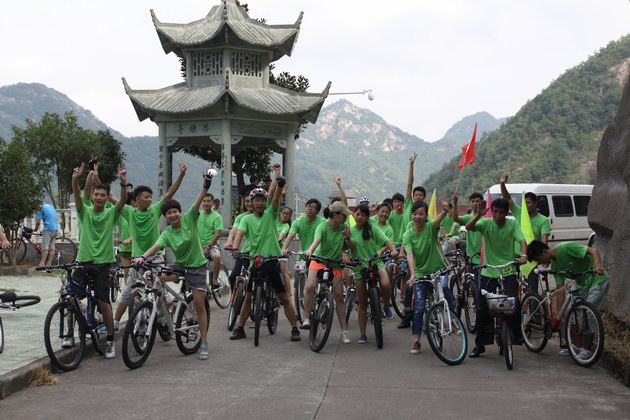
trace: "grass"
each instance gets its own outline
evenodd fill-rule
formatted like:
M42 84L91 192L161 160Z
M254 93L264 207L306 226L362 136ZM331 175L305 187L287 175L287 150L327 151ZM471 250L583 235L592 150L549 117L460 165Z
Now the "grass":
M58 383L57 379L52 373L49 369L41 368L41 367L36 369L32 377L30 382L29 387L34 387L48 385L54 385Z
M627 324L615 318L611 311L606 310L602 312L602 316L606 337L606 349L620 360L630 361L630 329Z

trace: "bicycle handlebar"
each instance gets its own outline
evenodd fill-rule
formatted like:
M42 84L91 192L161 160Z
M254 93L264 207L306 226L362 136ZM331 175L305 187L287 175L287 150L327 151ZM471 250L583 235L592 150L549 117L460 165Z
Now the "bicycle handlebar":
M69 271L76 268L80 268L82 267L79 262L74 261L69 263L57 265L47 266L39 266L35 268L36 271L40 271L56 269L62 269L68 271Z
M499 269L507 267L511 265L513 265L517 268L517 270L520 265L518 259L516 259L504 264L498 265L482 264L474 267L472 268L477 269L490 268Z
M575 272L571 270L567 269L557 270L558 271L553 271L547 268L535 268L534 271L537 274L567 275L571 277L571 278L580 277L588 275L597 275L594 270L588 270L581 272Z

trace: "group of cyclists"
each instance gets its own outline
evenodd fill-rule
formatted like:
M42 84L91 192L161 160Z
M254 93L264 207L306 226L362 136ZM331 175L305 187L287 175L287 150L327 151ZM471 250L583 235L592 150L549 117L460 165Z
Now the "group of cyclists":
M440 272L449 263L444 254L457 245L461 227L466 229L466 254L472 256L469 269L474 273L479 290L497 292L501 276L505 294L516 296L519 286L513 261L524 264L528 261L551 265L552 269L592 270L594 274L576 279L585 299L601 310L606 300L608 281L597 249L574 243L563 243L551 249L547 244L550 229L548 219L537 211L535 193L525 193L526 210L513 202L505 186L507 175L500 178L502 198L494 199L488 210L481 193L470 194L468 214L459 215L457 193L441 204L441 211L431 220L423 186L413 187L416 153L410 155L406 194L397 193L375 204L365 195L352 212L339 176L332 177L340 193L325 207L314 197L306 202L304 214L291 221L294 210L280 205L286 184L278 164L272 165L273 173L269 185L254 185L242 193L242 213L236 217L222 249L235 253L236 260L229 278L232 286L248 261L241 254L269 258L261 267L275 291L291 328L290 341L301 341L300 330L307 330L319 273L328 267L317 258L339 261L332 268L332 289L343 343L351 343L346 321L343 291L353 273L358 297L359 344L367 343L367 289L361 273L365 263L349 268L350 262L386 254L394 262L404 257L408 263L406 287L400 297L404 302L404 313L398 328L412 328L411 353L419 353L429 283L414 280ZM109 266L115 261L113 235L114 226L118 225L123 261L139 267L147 258L168 246L175 256L174 275L164 281L176 281L182 275L193 295L201 332L199 359L208 359L207 323L204 302L206 295L206 266L214 266L213 285L219 272L221 251L218 242L223 226L221 215L213 210L214 198L208 191L212 180L210 172L202 175L200 192L188 210L173 198L186 174L187 166L179 161L179 176L164 196L153 202L153 192L148 186L128 187L125 168L119 164L120 196L112 199L108 187L98 180L98 162L92 160L83 193L79 187L79 178L85 170L84 164L74 170L72 177L80 234L75 279L81 284L88 272L93 279L95 296L102 311L107 339L106 358L115 358L114 334L129 302L133 282L128 280L115 314L109 299ZM297 237L301 255L307 261L307 280L304 292L304 316L300 325L293 302L288 265L289 248ZM480 298L476 310L475 345L468 357L479 358L493 341L492 320L485 299ZM394 318L391 306L391 281L382 261L378 261L378 280L381 290L383 314L390 319ZM250 284L230 340L246 339L245 324L250 315L252 289ZM520 227L520 217L530 216L535 239L527 245ZM448 275L442 275L439 282L449 308L455 310ZM518 312L511 320L515 345L521 342ZM528 277L530 289L538 291L537 273ZM481 259L488 266L508 265L500 271L492 267L480 268ZM164 216L168 226L160 233L160 215ZM454 334L466 334L454 325ZM556 281L560 286L564 279L558 275ZM510 210L515 218L507 217Z

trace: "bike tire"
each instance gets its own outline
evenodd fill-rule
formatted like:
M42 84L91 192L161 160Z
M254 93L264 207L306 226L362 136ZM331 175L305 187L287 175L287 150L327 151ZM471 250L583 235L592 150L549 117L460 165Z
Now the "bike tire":
M103 356L105 352L106 348L106 342L107 332L100 334L97 329L101 326L98 321L93 321L94 325L90 327L89 334L90 332L91 343L94 349L99 355ZM98 309L96 307L97 303L95 301L92 307L92 311L91 320L97 320L96 314ZM101 322L102 320L102 314L101 316Z
M235 325L241 310L244 299L244 284L240 284L234 292L234 296L233 301L230 307L228 315L228 330L232 331Z
M150 355L156 337L157 319L154 320L153 325L150 332L148 329L154 304L150 301L143 301L135 307L132 314L128 320L123 334L122 349L122 355L125 365L130 369L135 369L141 367Z
M541 298L536 295L527 293L522 301L520 310L521 312L521 324L520 326L525 346L530 352L539 353L544 349L548 341L547 335L549 319L547 306L541 304Z
M277 329L279 314L279 310L280 306L276 296L275 292L269 293L266 303L266 309L267 325L270 335L274 335Z
M24 238L20 238L15 241L16 245L15 244L16 250L16 256L15 261L16 265L20 264L24 259L26 255L26 248L27 244ZM5 265L9 265L9 255L7 251L0 251L0 258L1 262Z
M451 326L446 325L448 318L446 314L447 307L445 303L437 303L432 306L427 314L427 320L425 329L430 346L435 355L444 363L448 365L456 365L461 364L466 357L468 346L467 336L462 321L453 311L449 311L451 320L460 332L458 335L455 329Z
M254 309L253 313L254 319L254 341L255 347L259 345L260 332L260 328L263 315L263 305L262 286L257 286L255 292Z
M474 280L468 280L465 285L465 291L464 291L466 302L464 313L466 325L467 330L468 329L469 333L474 334L476 331L476 315L478 303L478 299L479 299L477 286Z
M354 304L356 299L356 290L351 288L347 290L344 302L345 306L346 325L347 324L348 326L352 312L354 308Z
M463 291L460 293L458 282L459 282L458 276L453 276L449 279L450 283L450 289L453 300L453 303L455 308L455 312L459 318L461 315L462 309L464 305L462 301L464 297Z
M378 349L382 349L383 345L383 326L381 308L381 300L379 291L378 287L370 287L369 290L369 304L371 315L371 319L374 327L376 344Z
M217 305L222 309L227 308L230 304L231 293L232 291L229 279L229 274L227 269L225 265L221 264L221 265L217 281L220 287L212 290L212 295Z
M198 351L201 344L201 333L198 320L198 315L195 308L192 294L186 297L186 302L189 306L181 305L177 314L177 318L175 326L176 330L175 337L178 349L184 354L187 355L193 354ZM204 299L208 329L210 325L210 307L207 299ZM183 327L181 326L184 325L188 328L186 332L176 331Z
M505 359L506 366L508 370L513 370L514 362L512 333L507 319L503 319L501 326L501 340L503 348L503 355Z
M116 269L110 276L111 281L110 290L110 298L112 302L116 302L118 295L120 287L120 279L118 275L118 271Z
M4 331L1 316L0 318L0 353L2 353L4 349Z
M577 365L583 367L589 367L595 364L601 356L604 346L604 325L599 311L590 303L585 301L581 301L573 306L569 311L565 327L565 342L568 346L570 356ZM583 346L587 340L592 343L587 347L580 347L580 342ZM589 354L583 353L581 350L587 351Z
M404 300L405 286L406 280L404 274L401 273L394 276L392 283L391 290L391 305L394 310L399 317L403 320L405 315Z
M76 369L80 363L84 355L86 342L84 322L81 319L82 315L72 304L70 300L63 300L54 304L47 313L44 326L44 340L47 353L52 363L59 369L66 372ZM63 347L64 338L72 339L72 347L68 348ZM79 343L78 348L75 348L77 342ZM63 331L66 329L70 330L67 332Z
M294 282L294 301L297 319L302 322L302 312L304 309L304 292L306 276L302 273L296 275Z
M14 302L17 308L21 308L34 305L40 302L41 298L39 296L33 295L24 295L20 296L17 296Z
M56 255L55 257L58 265L68 264L75 261L77 254L78 249L76 243L67 237L64 236L56 239L55 247Z
M321 351L325 345L329 336L332 327L333 319L333 315L335 311L334 300L329 290L325 289L319 292L318 296L316 296L316 302L311 313L309 335L309 345L312 351L317 352Z

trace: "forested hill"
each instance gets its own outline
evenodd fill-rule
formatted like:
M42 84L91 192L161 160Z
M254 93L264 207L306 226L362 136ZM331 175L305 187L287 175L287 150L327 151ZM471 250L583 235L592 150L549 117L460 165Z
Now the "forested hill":
M502 172L510 173L510 182L579 183L593 183L595 178L595 166L598 147L604 130L613 118L621 98L622 90L630 72L630 34L617 41L612 42L584 62L568 70L533 99L529 101L512 117L498 129L484 136L477 144L475 163L464 168L459 189L460 196L465 196L474 191L483 191L497 182ZM429 188L437 188L440 195L446 195L455 188L459 172L456 166L460 158L456 157L444 165L442 169L431 175L423 184Z

